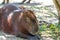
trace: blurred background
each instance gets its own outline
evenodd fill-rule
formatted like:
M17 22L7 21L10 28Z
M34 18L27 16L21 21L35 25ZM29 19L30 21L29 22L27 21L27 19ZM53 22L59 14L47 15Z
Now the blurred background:
M26 0L26 2L24 2L24 4L15 4L19 6L21 6L21 5L31 10L34 11L35 14L37 18L38 21L38 24L39 24L39 32L37 33L42 36L41 37L42 39L41 40L60 40L60 24L59 24L59 20L58 20L58 13L56 8L55 5L54 5L53 0L31 0L31 2L28 4L28 3L26 3L28 0ZM21 3L23 0L9 0L9 3ZM16 37L14 39L13 38L8 38L8 40L12 40L13 39L13 40L19 40L19 39L18 39ZM3 0L0 0L0 4L1 6L0 7L2 7L4 4L2 4ZM0 40L2 40L2 38L4 38L7 39L2 34L0 34L1 35L1 39ZM20 40L21 40L21 39ZM23 40L23 39L22 40Z

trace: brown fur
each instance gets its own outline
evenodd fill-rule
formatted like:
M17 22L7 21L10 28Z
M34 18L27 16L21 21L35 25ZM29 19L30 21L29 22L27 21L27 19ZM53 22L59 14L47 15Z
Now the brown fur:
M2 18L2 31L8 34L12 34L12 35L20 36L25 38L30 38L30 37L33 38L32 40L34 39L35 40L34 38L36 37L33 38L33 35L35 35L35 33L38 31L38 23L37 22L36 16L34 14L31 10L23 9L23 8L20 8L10 4L4 6L4 7L2 7L2 14L3 14L3 18ZM36 38L37 38L37 37Z

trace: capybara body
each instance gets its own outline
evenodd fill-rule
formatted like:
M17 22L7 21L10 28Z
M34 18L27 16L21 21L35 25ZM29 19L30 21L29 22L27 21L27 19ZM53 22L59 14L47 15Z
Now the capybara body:
M2 13L1 11L2 15L2 31L5 33L15 35L18 37L28 38L26 39L31 40L39 40L39 37L35 35L38 30L38 23L36 17L33 12L33 11L27 9L23 9L23 7L19 8L21 7L15 7L17 6L10 4L8 4L2 7Z

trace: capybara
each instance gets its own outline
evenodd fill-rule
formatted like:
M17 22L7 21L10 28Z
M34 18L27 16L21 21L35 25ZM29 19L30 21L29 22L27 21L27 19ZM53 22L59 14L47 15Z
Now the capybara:
M19 37L27 38L29 40L40 40L38 36L36 34L38 31L38 23L35 15L33 11L26 9L22 7L18 7L12 4L6 4L6 5L2 7L2 12L0 13L4 14L2 16L2 31L7 34L11 34L16 36Z

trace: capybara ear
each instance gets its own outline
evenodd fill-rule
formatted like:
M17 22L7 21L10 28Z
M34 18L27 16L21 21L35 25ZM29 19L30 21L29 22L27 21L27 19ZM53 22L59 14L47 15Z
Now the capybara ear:
M25 9L25 7L23 6L18 7L21 9Z

